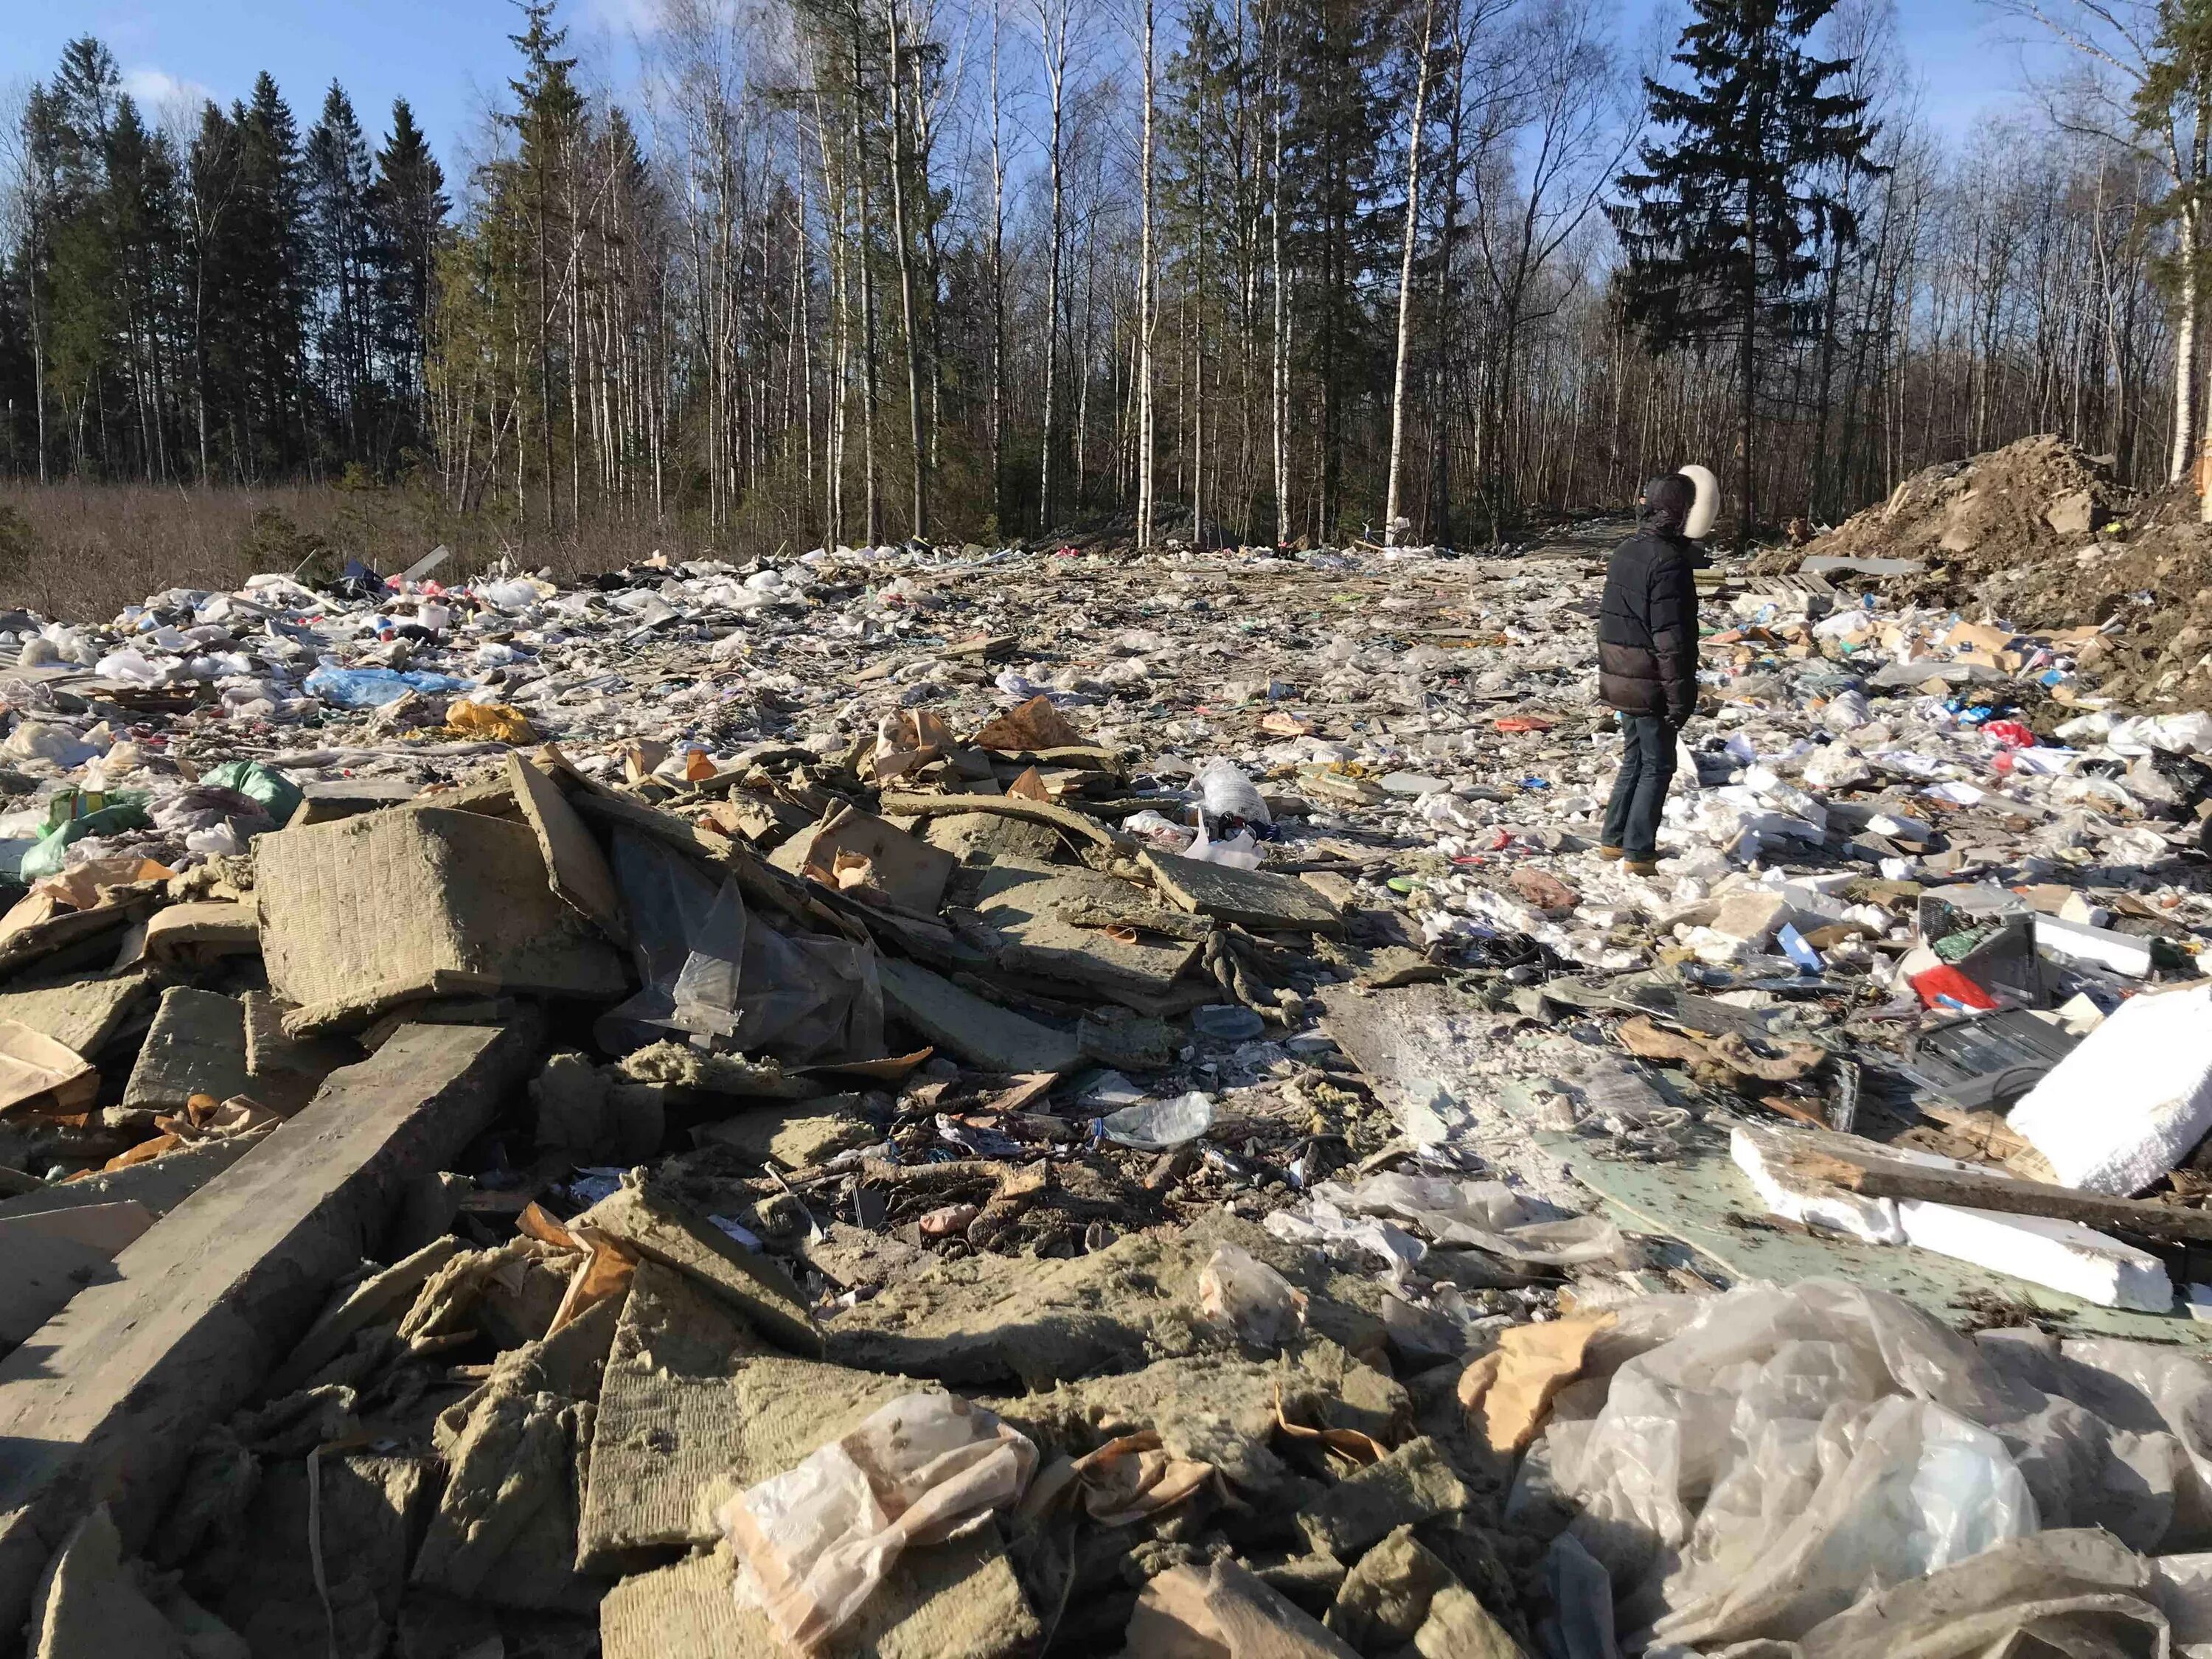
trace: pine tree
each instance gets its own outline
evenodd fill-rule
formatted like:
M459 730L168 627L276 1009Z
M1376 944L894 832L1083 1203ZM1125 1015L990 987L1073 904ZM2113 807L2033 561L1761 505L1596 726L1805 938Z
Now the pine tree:
M1692 0L1695 20L1686 27L1673 61L1692 72L1693 85L1682 89L1645 80L1653 122L1666 136L1639 146L1638 164L1620 179L1630 200L1613 211L1629 260L1622 282L1627 316L1662 349L1729 341L1738 352L1740 549L1747 544L1756 522L1756 428L1764 353L1803 336L1817 321L1818 248L1823 238L1854 242L1858 227L1835 186L1841 174L1878 173L1867 156L1877 127L1865 118L1866 100L1826 89L1850 69L1850 61L1810 56L1807 40L1836 0Z

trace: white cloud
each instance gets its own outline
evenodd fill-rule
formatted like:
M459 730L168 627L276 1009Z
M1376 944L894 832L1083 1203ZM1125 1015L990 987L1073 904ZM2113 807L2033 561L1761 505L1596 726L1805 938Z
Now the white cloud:
M202 102L216 99L213 90L198 82L176 77L160 69L149 66L129 70L121 76L121 88L148 112L159 117L173 110L196 111Z

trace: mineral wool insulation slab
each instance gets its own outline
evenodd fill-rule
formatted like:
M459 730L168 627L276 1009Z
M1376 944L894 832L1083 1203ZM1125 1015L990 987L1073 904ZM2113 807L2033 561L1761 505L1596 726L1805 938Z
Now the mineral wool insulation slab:
M298 1007L289 1025L307 1030L363 1017L407 998L451 992L514 991L609 1000L628 988L624 963L613 946L553 891L537 837L528 823L468 812L428 808L377 813L264 836L255 845L264 953L273 991Z

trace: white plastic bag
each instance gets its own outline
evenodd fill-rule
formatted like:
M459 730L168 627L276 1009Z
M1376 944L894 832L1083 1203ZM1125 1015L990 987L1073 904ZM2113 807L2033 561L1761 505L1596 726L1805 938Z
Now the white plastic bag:
M759 1606L787 1641L805 1651L849 1620L883 1581L906 1546L938 1543L962 1535L1019 1500L1037 1466L1035 1445L982 1407L957 1395L919 1392L889 1401L846 1436L817 1449L792 1469L757 1484L723 1504L715 1516L742 1564L734 1591L741 1605Z
M1273 1269L1235 1245L1218 1246L1198 1276L1200 1312L1208 1320L1232 1330L1239 1341L1254 1347L1278 1349L1304 1327L1309 1298Z

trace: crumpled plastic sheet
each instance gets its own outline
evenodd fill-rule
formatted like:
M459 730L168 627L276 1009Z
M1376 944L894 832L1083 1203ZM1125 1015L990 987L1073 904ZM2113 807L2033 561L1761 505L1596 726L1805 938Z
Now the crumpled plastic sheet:
M1537 1219L1526 1202L1498 1182L1470 1181L1391 1172L1373 1176L1353 1188L1333 1182L1317 1184L1314 1194L1350 1214L1395 1217L1421 1230L1436 1245L1474 1248L1513 1261L1547 1266L1576 1265L1621 1258L1626 1244L1619 1226L1598 1215Z
M883 1581L906 1546L943 1542L965 1534L1020 1499L1037 1467L1035 1444L987 1410L957 1395L917 1392L890 1401L842 1437L818 1449L789 1470L757 1484L720 1506L715 1516L742 1565L733 1591L740 1605L760 1607L788 1643L809 1651L851 1619Z
M649 837L619 828L612 835L612 865L633 935L642 990L599 1018L595 1033L611 1052L623 1053L674 1034L703 1039L724 1051L763 1052L794 1064L822 1057L872 1058L884 1053L882 994L872 952L866 946L839 939L787 937L750 916L733 881L716 883L696 865Z
M2027 1328L1963 1336L1900 1297L1831 1279L1784 1288L1749 1287L1712 1298L1656 1297L1623 1306L1523 1462L1506 1509L1509 1521L1557 1533L1547 1572L1559 1603L1550 1632L1566 1659L1610 1659L1621 1652L1721 1659L1862 1659L1980 1654L2016 1626L2045 1635L2090 1617L2104 1645L2057 1646L2065 1654L2165 1654L2167 1606L2212 1630L2212 1574L2166 1572L2154 1597L2154 1554L2212 1544L2212 1368L2191 1352L2111 1339L2057 1340ZM1594 1570L1611 1583L1609 1607L1589 1607Z

